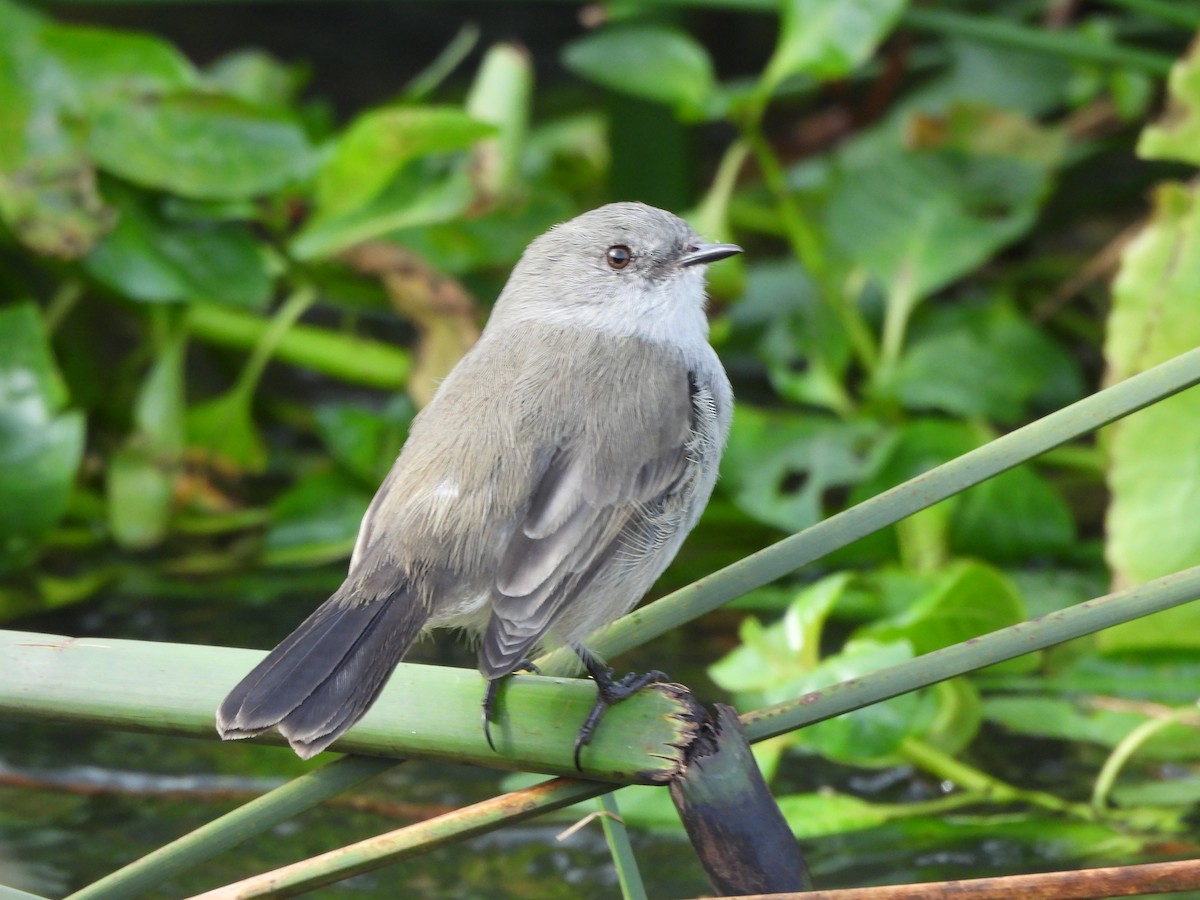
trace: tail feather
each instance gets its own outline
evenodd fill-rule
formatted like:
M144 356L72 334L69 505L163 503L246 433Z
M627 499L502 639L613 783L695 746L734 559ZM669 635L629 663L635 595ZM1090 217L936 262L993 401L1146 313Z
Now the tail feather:
M277 726L297 754L306 759L323 750L362 717L384 687L386 681L429 617L422 603L405 589L377 599L349 603L338 593L317 610L263 660L231 691L217 710L217 730L224 739L246 738Z

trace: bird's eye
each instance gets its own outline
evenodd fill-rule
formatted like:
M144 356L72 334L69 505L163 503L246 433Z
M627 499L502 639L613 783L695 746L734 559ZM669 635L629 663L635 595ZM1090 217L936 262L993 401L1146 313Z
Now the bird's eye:
M625 245L615 245L608 248L606 255L606 259L609 266L614 269L623 269L633 260L633 254L629 247Z

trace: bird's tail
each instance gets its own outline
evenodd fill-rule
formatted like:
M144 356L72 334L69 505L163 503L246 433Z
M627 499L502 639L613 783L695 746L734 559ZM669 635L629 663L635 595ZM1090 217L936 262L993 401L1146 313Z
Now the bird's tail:
M261 661L226 697L216 712L217 730L223 739L245 738L277 726L298 756L307 759L326 748L364 715L429 617L424 604L407 588L369 600L352 599L339 590Z

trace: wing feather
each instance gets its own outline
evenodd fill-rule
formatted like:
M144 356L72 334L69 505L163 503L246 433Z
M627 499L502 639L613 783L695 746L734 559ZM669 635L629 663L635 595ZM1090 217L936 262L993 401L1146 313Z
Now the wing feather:
M634 561L640 548L650 546L644 531L661 526L663 512L686 479L692 451L694 425L693 386L686 370L679 366L674 383L678 389L670 393L655 417L624 417L614 426L622 430L621 456L598 454L596 435L587 435L553 449L524 516L507 541L495 585L491 618L480 648L480 667L487 677L498 677L513 670L540 641L563 608L616 563L622 552ZM641 434L628 432L639 421L644 422Z

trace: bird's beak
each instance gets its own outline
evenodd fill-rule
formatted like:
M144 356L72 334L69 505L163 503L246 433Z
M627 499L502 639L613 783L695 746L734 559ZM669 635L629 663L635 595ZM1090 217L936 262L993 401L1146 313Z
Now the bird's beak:
M678 266L685 267L701 264L708 264L734 255L743 252L740 246L730 243L710 243L708 244L694 244L688 248L688 252L679 259Z

